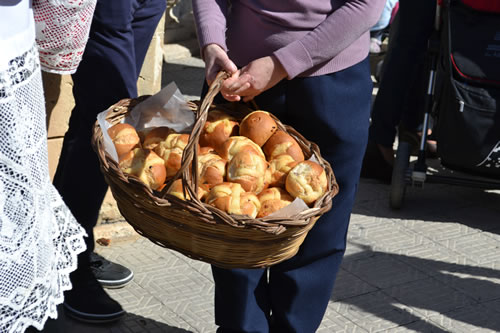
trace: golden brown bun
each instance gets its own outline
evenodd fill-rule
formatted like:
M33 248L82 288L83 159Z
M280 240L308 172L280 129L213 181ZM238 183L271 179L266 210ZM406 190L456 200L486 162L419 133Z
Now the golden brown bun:
M277 200L275 199L291 202L295 199L284 189L279 187L269 187L258 194L259 201L262 203L269 200Z
M293 202L294 198L283 189L276 187L271 187L264 190L257 195L261 204L261 207L257 216L258 217L264 217L283 208Z
M161 127L157 127L153 128L146 133L145 132L144 138L142 142L142 147L145 148L150 149L154 149L160 142L165 140L170 134L174 133L176 132L172 129L168 127L164 126L159 126Z
M167 179L173 177L181 167L182 154L188 142L189 138L189 134L184 134L172 133L167 136L165 140L159 142L154 150L165 162L165 166L167 173Z
M240 123L239 134L240 136L244 136L249 138L253 141L258 145L262 147L265 143L274 133L278 128L276 122L268 112L260 110L258 110L251 113L244 117Z
M286 154L282 154L275 157L269 162L270 168L271 177L270 186L276 186L285 187L285 181L289 171L299 162L295 161L291 155Z
M119 167L124 173L133 175L139 177L150 189L157 190L162 186L166 178L166 171L163 159L151 150L142 148L136 148L121 156L119 163Z
M259 218L267 216L289 205L292 201L288 201L279 199L271 199L261 203L261 207L257 215L257 218Z
M219 110L214 110L209 112L207 116L207 120L203 128L199 138L199 142L200 146L204 146L217 147L222 145L229 137L238 134L238 121L224 112Z
M254 193L244 191L240 184L228 182L226 182L213 186L209 193L206 200L207 203L230 214L247 215L255 219L260 208L260 203L257 197Z
M175 196L180 199L185 200L187 199L184 195L182 183L182 179L178 179L173 182L171 187L168 192L170 194ZM202 200L208 193L207 188L205 187L199 186L198 189L198 199ZM186 194L189 199L189 195L186 190Z
M199 155L210 153L217 154L217 153L214 148L207 146L203 147L200 147L199 151Z
M270 174L268 171L268 162L259 154L252 149L243 149L233 156L233 158L228 162L227 173L227 180L231 182L239 183L245 191L259 193L269 185L270 177L269 179Z
M319 198L326 192L328 184L325 170L322 166L315 162L306 160L299 163L293 168L290 171L286 179L286 189L292 196L300 198L308 204L312 203Z
M218 147L215 147L216 150L221 157L229 161L233 158L234 155L243 150L247 150L249 149L253 150L258 154L265 158L265 156L260 146L259 146L249 138L242 136L232 136L225 141L224 144Z
M304 160L304 155L302 150L296 140L292 136L285 132L278 129L268 140L264 146L263 145L263 150L266 156L269 161L273 159L278 155L287 154L291 156L294 160L299 162Z
M137 132L133 126L129 124L123 123L119 123L114 125L108 129L108 133L115 147L118 157L119 157L131 151L132 149L140 147L140 138Z
M204 149L205 147L200 149L200 153L198 157L198 164L199 180L200 184L206 184L210 187L217 184L222 183L226 174L226 167L227 161L215 153L215 151L211 149Z

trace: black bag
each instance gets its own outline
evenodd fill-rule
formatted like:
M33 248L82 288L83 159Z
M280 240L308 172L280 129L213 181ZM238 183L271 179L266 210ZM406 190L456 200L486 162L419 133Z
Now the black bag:
M443 24L441 46L441 59L438 70L438 74L440 85L437 97L437 130L438 154L443 165L456 169L496 178L500 178L500 29L500 14L482 12L473 10L453 0L443 13Z

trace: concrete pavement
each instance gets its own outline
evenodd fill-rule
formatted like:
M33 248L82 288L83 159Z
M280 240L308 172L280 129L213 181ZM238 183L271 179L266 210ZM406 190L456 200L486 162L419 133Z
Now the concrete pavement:
M327 312L317 332L500 332L500 192L436 184L425 184L424 188L408 188L403 208L397 211L389 209L389 186L373 181L361 180L348 235L348 247ZM112 240L109 246L97 246L97 251L106 257L130 267L135 273L135 279L125 288L108 291L111 296L122 304L127 313L125 319L107 326L83 325L66 318L67 332L114 332L118 333L167 332L215 332L213 305L214 288L209 264L192 260L178 253L161 247L134 233L124 221L114 224L101 226L95 233L110 236ZM203 77L203 61L188 54L183 57L169 57L164 65L164 86L173 80L188 99L198 99Z

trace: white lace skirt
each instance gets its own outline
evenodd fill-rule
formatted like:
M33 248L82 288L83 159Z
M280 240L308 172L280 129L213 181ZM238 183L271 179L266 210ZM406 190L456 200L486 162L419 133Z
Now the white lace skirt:
M28 51L10 61L7 68L0 70L0 332L23 332L29 325L41 330L48 317L57 318L56 306L63 302L63 292L71 288L69 273L76 269L77 255L85 249L83 237L85 233L65 205L50 181L48 166L47 139L45 107L38 52L35 44Z

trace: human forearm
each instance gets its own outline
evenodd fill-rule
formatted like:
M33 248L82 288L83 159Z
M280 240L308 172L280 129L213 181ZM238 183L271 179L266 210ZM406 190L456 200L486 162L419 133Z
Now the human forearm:
M227 51L227 48L225 40L227 5L227 1L223 0L193 0L193 11L200 49L203 50L209 44L218 44L223 50Z

